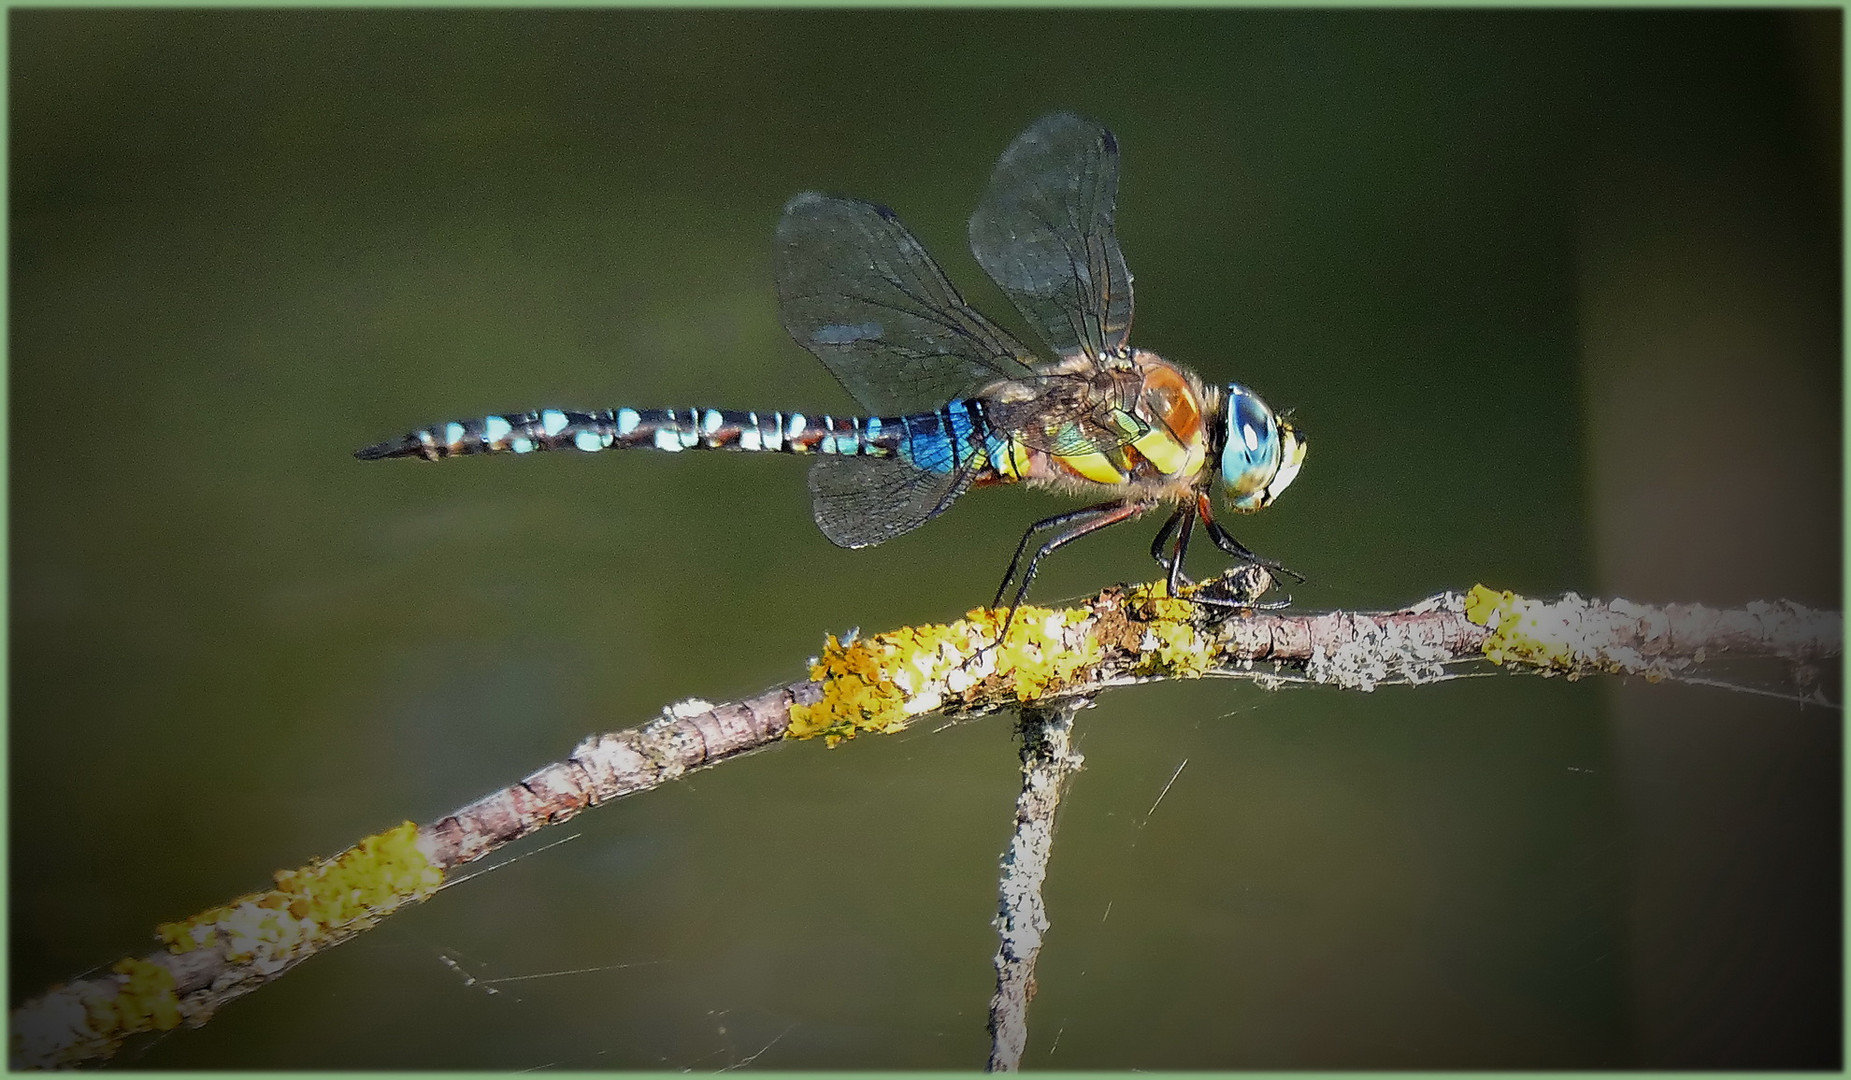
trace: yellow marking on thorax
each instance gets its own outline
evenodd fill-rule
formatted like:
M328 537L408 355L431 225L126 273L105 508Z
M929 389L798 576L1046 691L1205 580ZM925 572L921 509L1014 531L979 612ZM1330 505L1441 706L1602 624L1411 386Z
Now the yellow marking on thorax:
M1121 484L1126 482L1128 474L1103 453L1094 452L1080 455L1054 455L1053 460L1057 461L1087 480L1102 484Z
M1027 475L1033 463L1031 450L1017 439L1011 438L1007 441L1007 449L1002 459L993 462L993 466L1000 475L1009 480L1020 480Z
M1207 437L1203 416L1206 391L1178 369L1146 353L1142 399L1144 415L1157 421L1129 444L1162 475L1172 478L1194 477L1201 471L1207 458Z
M1154 427L1131 445L1160 471L1167 476L1182 475L1189 468L1193 447L1186 446L1164 429Z

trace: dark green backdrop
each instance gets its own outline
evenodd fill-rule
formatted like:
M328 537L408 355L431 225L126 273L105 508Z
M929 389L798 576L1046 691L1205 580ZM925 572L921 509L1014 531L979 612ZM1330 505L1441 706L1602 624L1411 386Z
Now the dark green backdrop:
M426 820L685 696L725 701L798 676L826 633L953 617L988 598L1021 526L1068 503L1032 492L979 492L932 526L873 551L836 551L810 526L800 461L687 454L357 464L352 448L443 417L544 405L710 405L842 411L848 398L778 327L768 243L786 197L816 187L894 205L978 305L1019 327L963 247L964 220L1008 139L1046 110L1073 107L1113 127L1124 149L1119 233L1139 289L1135 342L1296 410L1312 441L1299 485L1237 534L1310 575L1302 607L1386 607L1468 584L1725 603L1775 597L1839 604L1839 18L1838 13L239 11L10 12L11 970L13 1000L150 945L149 931L403 819ZM1839 714L1697 688L1491 678L1366 695L1213 684L1115 692L1079 721L1087 763L1063 811L1028 1065L1045 1068L1834 1065L1839 1057ZM452 890L228 1009L207 1028L132 1047L128 1061L158 1067L976 1068L984 1059L996 869L1017 781L1007 719L947 731L778 749L577 819L557 846ZM1077 545L1050 563L1035 595L1050 600L1147 574L1148 525ZM469 988L443 958L484 979L560 974Z

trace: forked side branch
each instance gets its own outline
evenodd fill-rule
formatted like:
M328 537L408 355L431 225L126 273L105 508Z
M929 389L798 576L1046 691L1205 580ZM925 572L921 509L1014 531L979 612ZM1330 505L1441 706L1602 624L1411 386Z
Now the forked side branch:
M1074 747L1072 732L1075 716L1088 702L1077 697L1050 709L1023 709L1016 729L1020 738L1023 784L1015 808L1015 830L1001 863L999 910L996 922L1000 943L994 959L998 984L990 1005L988 1025L993 1044L986 1071L1016 1071L1027 1044L1026 1011L1036 989L1034 970L1044 934L1050 927L1042 890L1052 850L1056 814L1069 778L1082 766L1083 758Z

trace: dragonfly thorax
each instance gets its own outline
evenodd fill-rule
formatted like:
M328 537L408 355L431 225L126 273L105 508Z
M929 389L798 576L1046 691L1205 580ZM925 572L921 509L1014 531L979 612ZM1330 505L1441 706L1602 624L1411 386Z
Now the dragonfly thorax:
M1271 504L1296 477L1304 459L1306 441L1293 425L1276 415L1259 397L1238 383L1228 385L1214 434L1223 486L1230 504L1239 511L1254 511Z
M1211 477L1208 393L1199 379L1150 352L1135 349L1126 355L1123 366L1093 367L1093 361L1070 360L1045 367L1036 378L991 386L982 393L987 415L1021 452L1018 464L997 479L1003 482L1018 480L1078 495L1102 495L1175 501L1186 498Z

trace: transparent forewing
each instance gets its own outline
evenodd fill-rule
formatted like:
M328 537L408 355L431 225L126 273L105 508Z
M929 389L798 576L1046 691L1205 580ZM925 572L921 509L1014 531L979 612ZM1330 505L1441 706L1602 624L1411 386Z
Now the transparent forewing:
M921 470L898 458L854 456L818 458L809 473L815 523L830 541L846 549L873 546L913 530L947 509L970 485L970 470L960 467L947 472Z
M993 380L1030 375L1028 352L1009 334L968 307L937 264L890 210L874 203L813 193L799 194L788 203L776 234L775 265L782 321L793 338L820 359L863 407L878 415L893 416L932 410Z
M1114 217L1118 164L1117 143L1108 129L1065 111L1045 117L1018 136L999 159L986 192L969 222L969 238L976 259L1061 357L1083 355L1097 362L1124 347L1132 317L1132 282L1114 234Z

